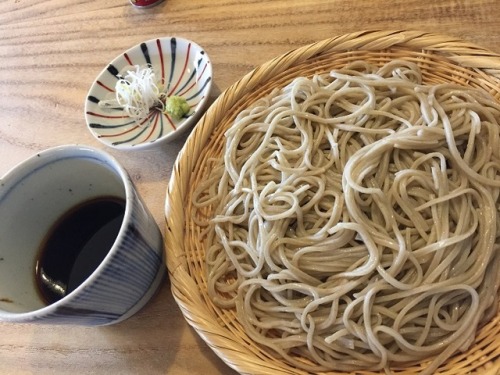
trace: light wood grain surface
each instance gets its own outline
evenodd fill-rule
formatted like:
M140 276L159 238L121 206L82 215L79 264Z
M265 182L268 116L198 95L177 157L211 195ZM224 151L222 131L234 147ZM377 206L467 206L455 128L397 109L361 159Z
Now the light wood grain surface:
M130 153L107 148L95 140L86 129L83 109L87 91L98 73L119 53L142 41L161 36L179 36L193 40L205 48L213 63L215 88L212 99L247 72L266 61L291 49L339 34L368 29L411 29L449 34L500 53L500 2L496 0L433 0L371 0L305 0L299 1L281 0L166 0L158 6L143 10L132 7L127 0L5 0L0 3L0 176L27 157L49 147L64 144L87 144L106 150L116 157L129 172L162 230L164 225L163 209L166 189L174 160L184 141L184 137L161 150ZM0 374L235 374L210 349L186 323L170 292L167 280L158 293L146 307L127 321L111 327L89 328L8 324L0 324Z

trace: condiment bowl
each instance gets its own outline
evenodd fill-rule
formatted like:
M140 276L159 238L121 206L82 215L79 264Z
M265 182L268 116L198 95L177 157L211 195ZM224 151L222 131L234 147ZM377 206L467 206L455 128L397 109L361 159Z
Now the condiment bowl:
M88 128L97 139L108 146L120 149L149 149L166 143L174 139L198 120L205 108L210 94L212 79L212 67L208 55L198 44L186 39L175 37L163 37L142 42L119 55L104 68L92 85L86 98L85 115ZM161 99L153 106L146 105L143 117L138 117L123 104L123 96L121 101L117 101L117 93L123 92L123 86L127 91L130 86L127 80L128 73L143 72L148 69L154 74L152 79ZM165 110L165 102L170 98L177 99L181 98L187 112L179 118ZM130 95L131 100L142 100L136 92Z

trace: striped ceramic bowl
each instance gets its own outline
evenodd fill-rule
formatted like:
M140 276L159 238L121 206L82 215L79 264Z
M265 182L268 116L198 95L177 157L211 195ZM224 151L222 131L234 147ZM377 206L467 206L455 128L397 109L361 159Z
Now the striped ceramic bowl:
M157 224L137 193L127 173L110 154L89 147L71 145L57 147L43 151L26 160L6 174L0 181L0 278L0 321L27 323L71 324L92 326L113 324L128 318L136 312L152 297L165 275L165 269L162 236ZM80 204L100 197L115 197L125 202L124 216L114 241L104 258L76 288L65 293L59 300L48 304L35 281L36 261L40 255L40 246L55 223ZM65 283L58 278L47 278L54 287L62 287ZM95 254L89 251L79 255L95 258ZM70 237L80 237L80 231L73 230Z
M86 100L85 115L88 128L97 139L109 146L122 149L142 149L163 144L174 139L178 135L191 126L198 120L208 101L212 82L212 68L208 55L199 45L186 39L174 37L164 37L143 42L131 48L115 58L99 75L91 87ZM153 82L161 99L154 105L148 106L143 116L138 117L125 108L122 100L117 102L117 83L122 83L128 72L151 68L154 75ZM165 111L160 102L172 96L183 98L188 107L186 113L181 117L174 116Z

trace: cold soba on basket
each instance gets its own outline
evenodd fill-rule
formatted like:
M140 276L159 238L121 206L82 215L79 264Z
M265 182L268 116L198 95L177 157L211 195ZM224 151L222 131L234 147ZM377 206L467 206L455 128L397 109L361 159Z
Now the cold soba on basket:
M240 347L250 346L269 371L300 372L368 370L377 373L390 370L432 374L458 360L448 361L455 352L471 353L480 344L475 333L496 316L500 257L496 246L498 179L500 105L492 95L465 82L444 79L430 58L422 65L424 53L406 56L386 51L371 58L353 53L343 62L337 55L291 67L256 94L248 95L227 118L202 121L200 133L213 121L217 131L197 168L192 190L185 196L190 208L186 215L195 229L186 230L188 263L185 268L200 285L200 292L208 301L197 314L214 316L229 338L241 335ZM224 341L204 336L225 360ZM184 297L174 281L173 288L181 307L197 302ZM236 367L239 371L261 373L266 371L249 368L242 356ZM191 308L190 321L199 328Z

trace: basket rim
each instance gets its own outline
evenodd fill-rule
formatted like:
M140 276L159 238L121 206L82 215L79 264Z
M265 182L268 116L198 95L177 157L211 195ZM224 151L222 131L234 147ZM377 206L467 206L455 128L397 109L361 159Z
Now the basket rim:
M284 72L301 63L305 63L328 53L337 54L352 51L365 51L369 53L397 48L416 51L424 51L441 56L456 65L473 71L487 79L491 78L500 83L500 54L493 52L478 45L445 35L411 30L365 30L353 33L339 35L291 50L264 63L249 72L222 92L194 127L185 144L176 158L168 184L165 203L165 242L166 262L169 273L172 293L186 320L202 338L226 364L238 372L252 374L289 374L281 368L277 368L258 359L239 341L227 334L227 330L219 324L216 317L209 315L208 309L203 310L204 302L200 288L190 274L185 253L185 244L184 237L186 229L185 205L192 172L210 137L216 127L241 97L251 92L255 88L280 73ZM497 358L493 358L487 371L483 368L481 373L495 375L500 371L500 338L497 338L498 346L496 350ZM500 324L499 313L487 326ZM351 374L380 374L372 371L356 371ZM328 372L329 374L349 374L341 372ZM307 372L294 371L295 375ZM446 372L451 375L456 373Z

